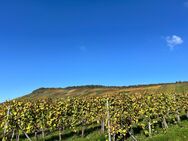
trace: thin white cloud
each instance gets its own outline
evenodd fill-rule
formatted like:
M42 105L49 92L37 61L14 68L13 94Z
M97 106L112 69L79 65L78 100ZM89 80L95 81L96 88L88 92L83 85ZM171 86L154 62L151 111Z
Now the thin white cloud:
M180 36L174 35L170 36L167 36L166 39L167 45L172 49L177 46L183 44L184 41L183 40Z
M187 9L188 8L188 1L184 3L184 5Z
M79 47L80 51L85 52L87 50L86 46L81 46Z

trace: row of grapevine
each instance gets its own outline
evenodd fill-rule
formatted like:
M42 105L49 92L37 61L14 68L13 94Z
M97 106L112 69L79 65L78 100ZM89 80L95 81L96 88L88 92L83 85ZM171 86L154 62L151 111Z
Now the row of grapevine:
M98 97L94 96L78 97L66 98L53 100L51 99L46 99L35 101L10 101L0 105L0 125L3 130L3 141L8 141L14 138L19 141L20 134L24 134L29 140L31 140L29 136L31 135L35 137L36 141L39 133L45 141L46 132L50 132L59 131L59 140L62 141L62 135L64 131L68 129L77 132L81 131L81 136L85 136L85 130L91 125L101 125L101 133L109 133L109 140L125 140L127 137L127 135L131 136L135 141L136 139L133 134L133 128L141 128L147 136L151 136L155 130L156 126L160 124L164 129L168 128L169 123L177 123L181 121L181 116L184 115L188 117L188 94L183 93L181 94L170 93L160 94L151 94L146 93L138 94L132 94L120 93L122 94L107 95Z

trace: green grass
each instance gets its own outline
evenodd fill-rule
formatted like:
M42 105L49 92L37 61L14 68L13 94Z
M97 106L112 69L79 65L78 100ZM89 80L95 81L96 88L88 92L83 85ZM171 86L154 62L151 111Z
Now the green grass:
M105 141L105 135L102 135L98 132L100 131L95 131L85 137L83 138L78 136L74 136L70 138L69 138L65 141Z
M65 130L63 135L62 136L62 141L105 141L105 135L100 133L99 126L95 126L91 125L89 129L85 131L85 137L81 137L81 131L80 131L77 133L75 133L70 130ZM56 132L51 133L47 135L46 134L45 141L58 141L59 139L59 135L58 131ZM38 140L39 141L43 141L43 140L41 136L42 135L39 135ZM26 141L28 140L23 137L21 137L20 141ZM35 141L35 138L33 137L30 138L32 139L30 140Z
M167 133L163 134L160 134L155 136L151 138L149 138L145 141L188 141L188 122L186 122L186 126L181 127L177 126L178 125L171 127L168 131L167 129Z
M141 133L134 136L136 137L138 141L188 141L188 120L187 120L180 122L180 125L170 125L166 132L165 133L162 129L158 129L158 134L155 134L150 137L147 137ZM99 129L94 129L90 131L84 138L80 136L80 132L79 134L74 134L70 131L66 131L64 136L62 136L62 140L65 141L105 141L105 135L100 133ZM46 136L46 140L44 141L58 141L58 132L54 132L53 134L48 134L50 135ZM129 141L132 141L131 138L126 139ZM21 141L27 141L26 139L22 139ZM42 138L41 140L38 141L42 141ZM34 140L33 137L32 139Z
M183 121L179 124L181 125L170 125L170 126L166 131L165 133L162 129L159 130L159 134L154 135L150 137L146 137L143 135L138 135L135 137L139 140L137 141L188 141L188 121Z

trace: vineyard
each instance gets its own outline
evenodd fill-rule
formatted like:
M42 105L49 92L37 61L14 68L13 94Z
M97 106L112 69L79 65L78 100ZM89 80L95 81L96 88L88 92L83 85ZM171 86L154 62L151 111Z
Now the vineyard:
M40 135L45 141L45 136L54 132L59 132L58 141L64 140L63 135L66 130L79 134L83 137L85 136L85 131L89 129L92 126L100 127L101 134L105 134L106 140L111 141L126 140L130 138L135 141L137 140L134 134L135 130L141 130L147 136L151 136L158 133L157 132L156 128L162 128L164 131L168 129L169 124L177 124L181 122L181 116L188 118L188 93L184 93L168 92L156 94L157 93L139 93L129 94L122 92L122 93L97 96L69 97L59 99L49 99L51 98L36 100L16 100L7 102L0 105L0 126L2 130L1 137L3 141L10 141L14 140L19 141L21 135L31 141L31 136L37 141Z

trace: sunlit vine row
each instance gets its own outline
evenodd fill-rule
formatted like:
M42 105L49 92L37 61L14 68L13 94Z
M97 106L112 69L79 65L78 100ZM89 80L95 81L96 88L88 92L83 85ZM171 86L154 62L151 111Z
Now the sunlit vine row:
M119 93L121 94L108 95L97 97L98 96L71 97L59 99L46 99L35 101L10 101L0 105L0 125L3 130L2 136L4 141L7 141L15 138L19 141L19 136L24 133L26 134L33 135L35 140L37 140L39 135L45 140L45 135L50 132L59 131L59 140L62 140L62 136L67 129L78 133L83 137L85 136L85 131L92 125L96 126L101 126L101 133L105 133L110 132L110 135L113 140L126 139L127 135L132 136L134 135L134 129L138 128L143 130L145 135L150 136L155 133L156 128L158 125L162 126L165 131L168 127L170 123L177 123L181 122L181 116L184 115L188 118L188 94L184 93L179 94L173 93L169 93L153 94L151 93L133 94ZM109 106L108 108L106 104L108 100ZM109 117L106 115L109 114Z

